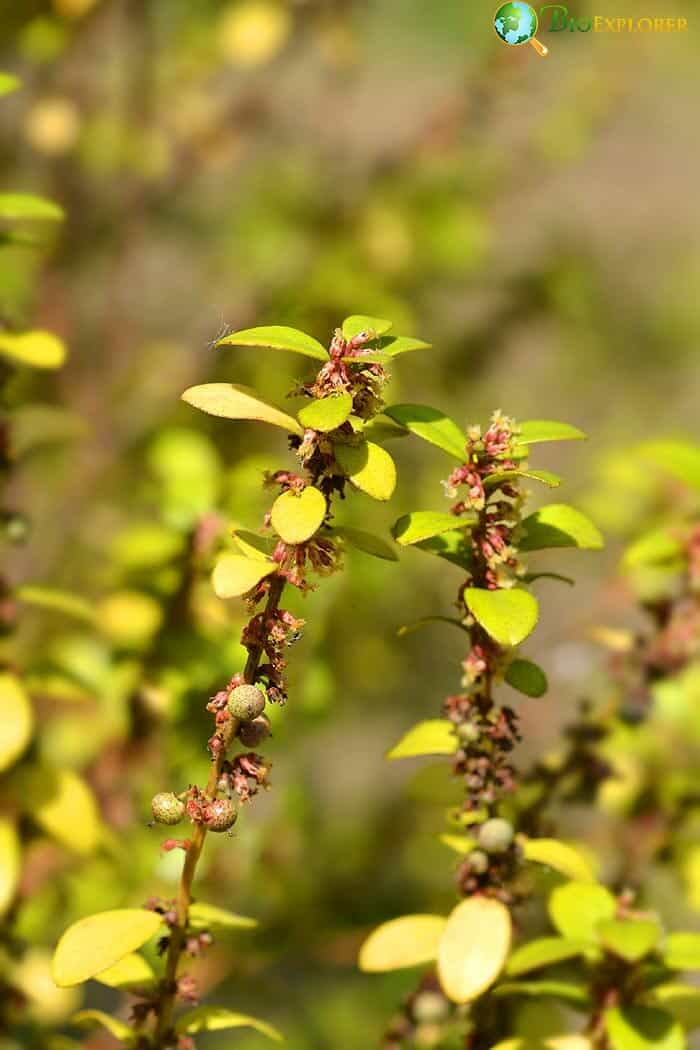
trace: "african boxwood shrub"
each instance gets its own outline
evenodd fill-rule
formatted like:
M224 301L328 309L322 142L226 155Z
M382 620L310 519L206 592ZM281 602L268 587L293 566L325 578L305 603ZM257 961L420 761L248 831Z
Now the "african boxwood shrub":
M339 569L345 544L379 558L396 560L391 545L377 536L336 523L336 504L352 487L382 502L391 498L396 482L395 464L380 442L398 431L390 420L380 420L388 364L400 355L429 346L418 340L390 335L391 323L375 318L352 315L336 331L328 349L301 331L275 326L242 331L226 337L220 345L289 351L315 361L317 372L293 392L305 401L295 417L267 403L252 391L224 382L188 388L182 399L201 411L226 420L256 420L286 431L296 462L268 474L264 484L276 494L264 521L264 536L236 530L230 549L217 562L212 577L215 593L222 599L244 598L250 617L240 640L248 655L244 667L234 671L204 703L213 723L207 745L212 761L206 784L168 785L152 799L152 821L169 829L162 847L183 852L182 872L176 900L151 900L148 907L119 909L89 915L66 929L53 958L53 977L60 987L72 987L93 978L136 994L129 1024L98 1010L84 1010L73 1019L78 1024L104 1026L126 1046L155 1050L190 1048L195 1032L248 1026L275 1040L281 1037L269 1024L223 1006L200 1005L197 983L182 969L187 957L206 951L218 929L250 925L253 921L194 899L195 876L208 833L230 833L241 808L268 784L270 762L260 751L271 730L265 707L287 702L286 648L298 639L305 623L282 606L287 587L308 592L315 576L324 577ZM162 975L155 975L137 950L155 936L165 960ZM180 837L174 829L186 820L192 827Z
M684 673L697 655L697 525L688 521L656 530L638 539L626 553L626 564L659 568L653 600L645 602L653 627L634 638L607 632L625 660L614 667L618 707L594 712L586 704L557 756L520 775L511 754L520 737L518 713L494 692L504 682L533 700L547 693L546 672L514 651L538 623L538 604L528 587L556 573L533 571L521 557L550 547L601 548L602 536L584 514L564 504L550 504L523 518L525 478L556 487L560 479L528 466L529 446L540 441L582 438L583 434L564 424L532 420L519 426L497 412L485 432L474 426L464 436L454 422L433 411L403 404L387 410L398 422L461 461L444 483L449 497L457 500L448 514L418 510L398 520L394 532L399 544L420 548L461 569L456 617L429 616L417 626L438 621L464 632L468 642L460 691L444 700L442 718L419 723L389 752L389 759L446 754L465 794L462 804L447 811L449 830L440 839L457 854L456 883L461 900L449 915L415 914L392 919L371 933L360 953L360 968L372 973L431 964L391 1024L382 1045L387 1050L424 1047L587 1047L625 1049L685 1045L685 1031L700 1022L700 996L694 987L676 982L675 973L700 967L700 935L666 932L659 915L639 902L626 865L610 889L597 881L597 865L590 851L552 833L552 808L563 801L592 802L618 786L607 742L625 723L634 735L650 703L650 685ZM640 775L627 803L641 850L669 849L668 835L693 803L692 780L684 770L674 779L683 789L648 792ZM666 836L648 835L661 814ZM523 1019L519 1004L531 999L535 1008ZM542 929L544 901L552 928ZM562 1002L575 1019L562 1015L555 1003Z

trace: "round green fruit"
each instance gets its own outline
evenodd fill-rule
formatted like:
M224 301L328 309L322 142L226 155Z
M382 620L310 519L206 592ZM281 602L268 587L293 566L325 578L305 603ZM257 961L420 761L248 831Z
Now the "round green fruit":
M231 691L228 698L228 710L233 717L243 722L252 721L262 714L265 706L265 697L263 693L258 687L248 684L238 686Z
M154 820L159 823L167 825L176 825L181 821L185 813L185 804L171 792L163 792L155 795L152 800L151 805Z

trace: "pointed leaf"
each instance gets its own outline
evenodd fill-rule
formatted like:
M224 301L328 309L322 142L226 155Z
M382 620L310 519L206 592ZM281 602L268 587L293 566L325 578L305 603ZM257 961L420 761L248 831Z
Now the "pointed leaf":
M20 842L15 825L8 819L0 818L0 917L3 916L13 901L19 878L21 861Z
M553 441L578 440L585 439L587 434L568 424L554 421L538 420L531 420L519 423L516 438L518 444L530 444Z
M509 685L525 695L534 698L542 697L547 692L548 684L545 672L536 664L530 661L522 659L516 659L511 662L505 674L505 680Z
M101 1026L111 1033L114 1038L129 1046L134 1045L139 1034L126 1023L99 1010L89 1009L80 1011L71 1017L71 1024L80 1027L89 1027Z
M531 551L561 547L575 547L580 549L599 550L604 546L603 538L597 527L584 515L574 508L564 504L552 504L543 507L525 519L522 524L524 534L519 546L522 551Z
M329 432L341 426L348 418L352 412L353 406L353 399L351 393L343 392L339 394L311 401L298 412L298 417L303 427L323 432Z
M588 861L578 850L564 842L550 838L528 839L523 846L523 855L526 860L545 865L570 879L580 882L595 882L595 874Z
M380 537L362 530L347 526L334 528L333 532L356 549L380 559L391 561L398 561L398 557L392 546Z
M549 899L548 908L551 919L557 930L566 938L594 943L597 939L596 932L598 924L603 921L614 918L617 908L616 900L610 892L601 885L577 881L555 888Z
M401 355L405 353L432 348L431 344L417 339L401 336L386 336L378 341L378 345L381 351L393 358Z
M495 591L469 587L464 590L464 600L469 610L476 620L496 642L504 646L518 646L534 629L539 619L539 610L537 600L526 591L518 589Z
M392 528L392 533L399 544L405 546L415 544L450 531L462 530L472 527L476 522L476 518L460 517L446 513L427 511L415 511L399 518Z
M408 430L463 462L466 456L466 437L454 421L438 410L426 406L407 404L399 404L385 409L384 413Z
M679 970L700 970L700 933L681 932L669 935L666 940L662 954L664 962L670 969Z
M557 475L545 470L523 469L501 471L488 475L485 479L485 485L487 489L491 489L504 483L519 478L524 478L538 481L550 488L557 488L561 483L561 478Z
M5 672L0 674L0 723L2 730L0 737L0 772L12 765L25 749L32 735L34 724L33 711L29 700L18 678L12 674Z
M223 599L242 596L256 586L263 579L277 571L277 567L275 563L233 554L228 554L221 557L214 568L212 579L214 590L218 597Z
M320 342L303 332L292 328L281 326L264 326L240 331L230 334L218 341L217 346L239 346L275 349L293 352L322 361L328 361L328 352Z
M605 1025L612 1050L685 1050L685 1037L681 1026L670 1014L658 1008L640 1005L609 1009L605 1015Z
M587 946L585 942L556 937L547 937L534 940L514 951L509 960L506 969L506 975L511 976L517 976L543 967L550 966L575 957L584 953Z
M17 598L23 603L47 610L64 614L84 622L93 622L95 617L95 610L87 601L76 595L55 589L34 585L27 584L19 586L15 593Z
M4 357L14 364L49 370L60 368L64 363L66 355L64 344L56 336L49 332L38 330L20 334L0 332L0 356Z
M194 931L203 929L219 931L233 929L251 929L258 926L258 920L236 914L216 906L200 902L195 902L190 906L188 926Z
M175 1024L175 1030L178 1035L195 1034L199 1032L223 1030L244 1027L249 1027L275 1041L283 1041L281 1033L271 1025L247 1015L234 1012L224 1007L210 1006L199 1006L182 1015Z
M387 759L396 759L429 755L454 754L458 746L453 724L446 719L435 719L420 722L405 734L401 739L386 755Z
M441 986L448 998L457 1003L466 1003L476 998L495 981L503 968L509 952L511 939L511 921L508 909L500 902L491 898L474 896L461 902L450 914L439 946L437 969Z
M382 336L392 328L392 322L384 319L365 315L353 315L345 319L342 325L342 330L344 338L348 341L363 332L373 332L376 337Z
M7 193L0 193L0 219L19 220L30 220L61 221L64 217L63 209L54 203L41 197L29 194Z
M373 931L363 944L359 956L359 968L365 972L385 972L420 965L431 962L436 958L439 944L447 922L444 917L435 915L408 915L385 923Z
M268 539L246 530L237 530L232 533L233 541L240 552L248 558L264 562L268 562L271 554L271 545Z
M94 979L100 983L113 988L124 990L147 988L155 981L155 974L149 963L140 955L136 953L130 953L105 970L96 975Z
M654 948L659 940L661 931L657 923L649 920L629 919L624 920L610 919L599 923L597 928L598 938L602 946L616 955L632 963L637 962L649 954Z
M182 400L205 413L219 417L235 420L254 420L265 422L301 436L304 432L299 423L290 416L260 400L245 388L231 384L221 383L214 383L191 387L182 394Z
M308 486L299 494L292 490L286 491L275 500L271 510L271 522L274 529L286 544L300 544L310 539L322 525L328 509L326 499L320 491L312 486Z
M590 1001L588 993L584 986L573 981L549 979L507 982L498 986L494 991L494 995L500 997L506 997L514 995L522 995L529 996L539 999L550 997L560 999L566 1002L583 1007L587 1007Z
M137 950L161 929L162 918L158 913L144 909L117 909L96 914L80 920L69 927L59 940L52 960L52 976L58 987L69 987L83 982L109 968L125 956Z
M353 484L359 489L377 500L386 501L391 498L396 484L396 468L392 457L381 447L371 442L365 442L359 446L339 445L335 446L335 455L338 462Z

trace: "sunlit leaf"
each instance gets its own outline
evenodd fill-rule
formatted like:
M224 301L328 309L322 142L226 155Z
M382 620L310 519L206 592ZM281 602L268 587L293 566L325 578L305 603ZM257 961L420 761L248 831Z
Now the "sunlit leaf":
M232 535L232 539L238 550L248 558L252 558L256 560L268 561L271 551L271 544L269 540L254 533L249 532L245 530L236 530Z
M67 987L81 983L109 968L125 956L137 950L161 929L162 917L158 913L144 909L118 909L100 913L83 918L69 927L60 938L53 957L52 972L55 983L60 987Z
M393 358L406 353L432 348L431 344L414 338L399 336L386 336L378 341L378 345L381 351Z
M489 475L483 480L487 489L492 489L506 482L519 478L535 480L551 488L557 488L561 483L561 478L557 475L545 470L523 469L500 471Z
M13 900L19 877L21 860L20 843L15 824L6 818L0 818L0 916L4 915Z
M534 629L539 619L539 610L537 600L526 591L519 589L493 591L479 588L467 587L463 593L465 602L469 610L476 620L496 642L504 646L518 646Z
M20 193L0 193L0 219L23 220L61 221L64 217L64 211L60 206L44 198L35 195Z
M298 412L298 418L303 427L323 432L329 432L339 427L346 422L352 411L353 405L353 399L351 394L347 392L342 393L311 401Z
M0 72L0 96L5 96L17 90L21 85L19 78L11 74L4 72Z
M688 985L670 983L655 987L652 994L655 1001L667 1011L689 1031L700 1026L700 988Z
M286 491L275 500L271 509L271 522L274 529L284 542L290 544L300 544L310 539L318 530L322 524L327 512L327 502L322 493L312 486L308 486L298 494L292 490Z
M236 332L228 335L218 341L217 346L239 346L275 349L293 352L322 361L328 361L328 352L320 342L303 332L292 328L281 326L264 326Z
M685 1038L682 1028L672 1015L658 1008L640 1005L612 1008L604 1014L605 1026L612 1050L684 1050Z
M149 963L140 955L136 953L130 953L105 970L96 975L94 979L100 983L110 987L125 990L147 988L155 981L155 974Z
M547 937L534 940L515 950L510 957L505 971L508 976L517 976L573 958L584 953L587 946L584 942L557 937Z
M37 330L19 334L7 332L0 332L0 356L10 360L13 364L48 370L60 368L64 363L66 356L65 346L60 339L50 332Z
M683 546L680 538L674 536L670 529L658 529L644 535L626 549L623 560L625 565L631 567L639 565L653 565L673 560L682 554Z
M516 659L511 662L505 674L505 680L509 685L525 695L534 698L542 697L547 692L548 684L545 672L536 664L530 661L522 659Z
M466 437L455 422L440 411L426 406L409 404L398 404L385 409L384 413L408 430L463 462L466 456Z
M19 801L34 822L44 831L67 848L83 855L91 854L102 840L102 828L98 807L92 790L81 776L71 769L42 765L23 770L17 780Z
M633 919L629 918L625 920L615 919L604 920L598 924L597 931L599 941L609 951L631 963L639 961L651 952L658 942L661 932L657 923L649 920Z
M371 332L377 337L382 336L392 328L392 322L385 319L364 315L353 315L345 319L342 325L342 330L344 338L348 341L360 334L366 332Z
M51 588L35 585L26 584L18 587L15 593L18 599L23 603L54 612L60 613L85 622L90 622L94 620L95 610L87 601L77 595Z
M357 365L378 364L384 366L388 365L391 359L388 354L378 350L360 348L360 349L341 358L342 362L352 365Z
M409 915L386 922L372 932L362 946L359 956L359 968L365 972L384 972L421 965L432 961L436 958L441 937L445 929L447 920L443 916L415 914Z
M586 435L580 430L566 423L543 420L530 420L518 424L518 431L516 435L517 444L530 444L553 441L578 440L585 439Z
M393 526L392 533L399 544L405 546L415 544L450 531L463 530L469 528L476 522L476 518L460 517L451 514L429 511L415 511L401 517Z
M275 572L278 568L275 563L233 554L225 554L220 558L215 567L212 576L214 590L218 597L223 599L242 596L258 584L261 580Z
M696 489L700 489L700 449L696 445L680 441L655 441L643 445L640 450L642 456L678 480Z
M466 1003L476 998L496 980L504 966L509 952L511 939L511 922L509 910L499 901L481 896L474 896L463 901L451 912L438 948L437 970L441 986L446 995L456 1003Z
M605 887L589 882L574 881L555 888L549 899L548 906L549 914L556 929L566 938L595 943L597 926L600 922L614 918L617 908L615 898Z
M138 1035L136 1031L124 1022L99 1010L89 1009L80 1011L71 1017L71 1024L80 1027L90 1028L100 1026L106 1029L113 1036L128 1046L135 1045Z
M446 719L434 719L420 722L405 734L401 739L385 756L389 759L396 759L429 755L448 754L454 754L458 747L453 724Z
M370 442L365 442L359 446L337 445L335 449L336 459L353 484L359 489L377 500L386 501L392 497L396 483L396 469L393 459L382 447Z
M298 421L276 408L262 401L245 388L228 383L214 383L191 387L182 394L182 400L205 413L219 417L235 420L256 420L279 427L291 433L302 435L303 430Z
M439 841L458 854L463 856L469 853L476 848L478 844L476 839L468 836L445 833L439 836Z
M666 940L662 954L664 962L670 969L679 970L700 970L700 934L689 932L680 932L669 935Z
M258 926L258 920L233 913L217 906L201 902L195 902L189 908L189 927L194 931L205 929L218 931L233 929L251 929Z
M34 724L33 709L19 679L11 673L3 672L0 676L0 723L2 730L0 737L0 770L6 769L13 764L25 749L32 735Z
M579 851L569 844L550 838L528 839L523 846L523 855L526 860L545 865L570 879L580 882L595 882L595 873L588 861Z
M573 981L553 979L541 979L529 981L512 981L501 984L495 989L493 994L499 997L505 997L522 995L538 999L551 998L559 999L575 1006L588 1007L590 1002L586 987Z
M271 1025L267 1023L246 1015L234 1012L224 1007L210 1006L203 1005L195 1008L182 1015L176 1022L175 1029L178 1035L188 1035L200 1032L214 1031L244 1027L252 1028L273 1041L283 1041L283 1035Z
M533 551L547 548L574 547L581 549L597 550L603 548L603 537L597 527L584 515L574 508L564 504L553 504L542 507L522 522L524 534L519 546L524 551Z
M398 557L393 547L380 537L362 530L347 526L334 528L333 532L356 549L380 559L391 561L398 561Z

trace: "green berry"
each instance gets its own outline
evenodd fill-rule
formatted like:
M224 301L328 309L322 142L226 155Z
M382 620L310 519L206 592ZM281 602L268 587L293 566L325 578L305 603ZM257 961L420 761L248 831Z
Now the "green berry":
M481 732L478 726L471 722L464 722L457 725L457 734L458 738L462 744L468 744L477 742L481 736Z
M261 715L265 706L265 697L262 691L256 686L248 684L238 686L231 691L228 698L228 710L233 717L243 722L251 721Z
M471 852L468 856L468 861L469 867L475 874L480 875L484 874L488 871L489 865L489 859L486 853L482 850L477 849Z
M162 792L154 796L152 800L151 805L154 820L160 823L168 825L176 825L181 821L185 813L185 804L171 792Z
M263 714L249 722L243 722L238 731L238 737L243 745L247 748L253 749L257 747L270 735L271 725L269 718Z
M437 992L429 991L423 991L417 995L413 1003L411 1012L416 1023L421 1024L435 1024L445 1020L449 1012L449 1005L444 996Z
M223 798L218 798L207 804L203 812L203 820L208 830L217 833L228 831L235 823L237 819L237 812L235 806L229 799Z
M506 820L499 818L492 818L480 826L478 838L479 844L487 853L496 854L505 852L512 843L514 835L513 826Z

